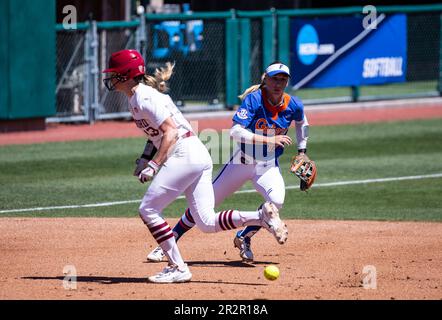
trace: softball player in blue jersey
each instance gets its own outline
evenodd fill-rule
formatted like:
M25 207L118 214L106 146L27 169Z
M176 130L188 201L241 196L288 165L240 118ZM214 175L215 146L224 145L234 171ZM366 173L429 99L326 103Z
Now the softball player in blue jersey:
M233 124L230 132L231 138L238 142L238 147L234 152L229 162L225 164L213 182L215 198L215 206L221 204L224 199L231 195L247 182L251 181L257 191L262 195L265 200L274 203L279 209L283 206L285 195L285 184L279 168L278 159L282 154L285 146L292 144L292 139L287 135L288 129L293 121L295 123L298 153L301 154L306 152L308 136L308 122L304 112L303 103L296 97L290 96L284 92L290 76L289 67L279 62L275 62L268 66L263 76L261 84L250 87L240 96L242 103L233 118ZM239 249L241 258L245 261L251 262L254 258L251 248L251 237L262 227L258 226L249 226L237 233L234 239L234 245ZM174 235L177 240L187 231L191 229L195 224L191 211L187 209L173 230ZM147 256L148 261L161 261L164 256L162 249L158 247Z

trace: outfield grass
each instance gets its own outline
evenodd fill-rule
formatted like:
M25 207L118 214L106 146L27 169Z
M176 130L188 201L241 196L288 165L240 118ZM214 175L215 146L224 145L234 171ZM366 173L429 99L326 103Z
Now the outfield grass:
M377 85L361 86L359 87L360 91L359 93L361 98L370 96L376 96L380 97L385 96L398 96L399 99L401 95L437 93L438 80L433 81L419 81L385 84ZM299 97L304 101L308 101L310 99L329 99L346 97L350 98L352 95L351 87L336 87L334 88L312 88L302 89L295 91L291 91L290 93Z
M144 140L139 138L99 141L74 142L8 146L0 146L0 210L99 203L134 199L133 203L95 208L82 208L19 213L0 213L1 217L12 216L24 217L35 216L41 217L64 216L91 216L136 217L138 205L146 189L132 174L134 161L144 146ZM317 184L332 182L442 173L442 119L323 127L312 127L310 131L309 154L318 164ZM306 194L296 190L287 190L283 216L292 218L315 219L413 220L442 221L442 178L314 188ZM227 199L219 208L254 209L262 201L260 195L253 193L235 195ZM298 180L288 173L288 163L296 148L292 146L285 152L280 161L283 174L287 185L298 185ZM165 211L165 216L178 217L186 207L185 200L178 200ZM247 183L242 189L252 189L251 184ZM214 175L221 166L216 163ZM227 146L222 152L229 152Z

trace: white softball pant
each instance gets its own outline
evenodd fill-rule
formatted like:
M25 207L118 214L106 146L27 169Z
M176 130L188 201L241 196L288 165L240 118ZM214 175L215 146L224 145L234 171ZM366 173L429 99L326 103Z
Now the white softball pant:
M247 181L251 181L256 191L260 193L266 201L271 201L281 210L285 197L285 184L279 167L273 163L260 162L256 163L249 159L246 159L246 164L242 164L240 160L241 154L240 150L237 150L229 161L224 166L213 181L213 185L215 197L215 206L221 204L225 198L231 195L242 187Z
M193 218L196 224L203 232L210 233L231 229L246 225L260 225L259 215L258 211L254 212L240 212L236 210L224 211L218 214L214 212L215 201L212 183L212 161L209 153L206 148L197 137L193 136L179 141L174 151L154 178L145 195L140 206L139 210L141 218L155 236L156 229L152 231L152 226L160 226L163 220L161 216L163 209L176 199L180 194L184 192L190 209L193 214ZM161 240L156 238L157 241Z

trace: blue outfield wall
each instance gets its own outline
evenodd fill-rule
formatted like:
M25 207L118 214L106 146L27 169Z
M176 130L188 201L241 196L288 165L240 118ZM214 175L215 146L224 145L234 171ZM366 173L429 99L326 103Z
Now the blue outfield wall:
M388 16L379 16L379 22L374 28L363 28L363 17L346 17L315 19L297 19L292 21L292 33L296 38L292 45L292 68L297 71L292 78L292 84L296 86L302 83L303 87L325 88L339 86L356 86L400 82L405 82L407 59L407 26L405 13Z

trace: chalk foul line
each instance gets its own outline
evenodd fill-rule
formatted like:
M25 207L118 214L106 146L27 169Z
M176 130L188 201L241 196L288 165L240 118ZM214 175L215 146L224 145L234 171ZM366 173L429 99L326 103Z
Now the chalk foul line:
M442 178L442 173L437 173L435 174L421 175L397 177L382 178L376 179L354 180L336 182L322 183L313 184L312 188L342 186L362 184L377 183L410 180L417 180L433 178ZM46 207L26 208L22 209L0 210L0 214L15 213L44 211L55 210L71 209L86 208L105 207L126 204L137 203L141 203L141 198L136 200L130 200L111 202L98 203L92 204L76 205L56 206ZM240 194L257 192L255 189L249 189L247 190L241 190L234 193L236 194ZM299 188L299 185L289 185L291 186L286 186L286 190L296 189ZM180 199L184 199L184 195L177 198Z

